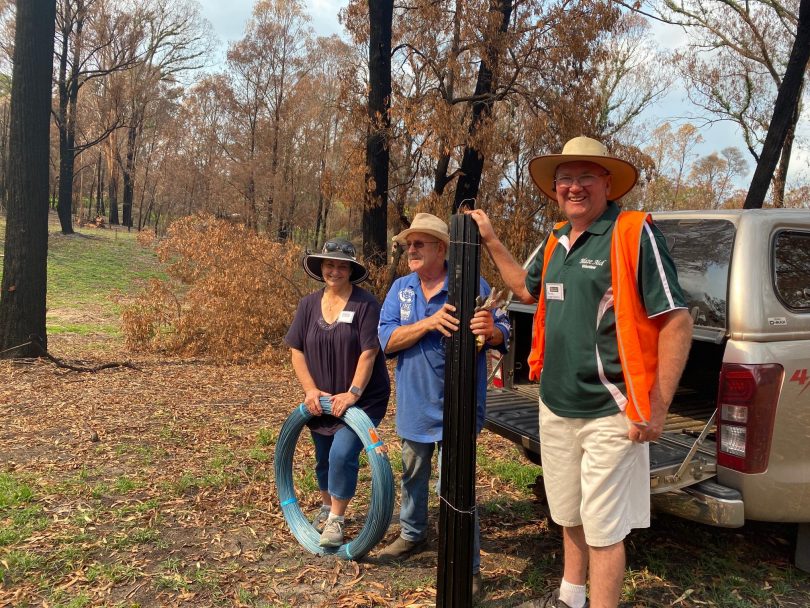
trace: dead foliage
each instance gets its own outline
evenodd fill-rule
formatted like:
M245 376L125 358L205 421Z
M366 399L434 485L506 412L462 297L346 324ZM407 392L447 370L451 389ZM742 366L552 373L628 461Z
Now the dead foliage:
M122 317L127 346L135 350L199 356L206 355L230 362L260 355L272 356L286 333L299 300L305 292L307 281L301 267L302 250L294 244L273 242L244 226L208 215L195 215L178 220L170 227L166 238L160 241L156 248L160 261L166 265L167 280L152 279L141 294L126 304Z

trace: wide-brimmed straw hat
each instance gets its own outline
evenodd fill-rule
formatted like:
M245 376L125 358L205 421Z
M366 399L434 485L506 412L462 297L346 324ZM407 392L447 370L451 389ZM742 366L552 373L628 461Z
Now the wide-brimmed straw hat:
M343 239L334 238L325 242L320 253L309 253L305 255L302 261L303 266L308 275L317 280L324 282L321 265L323 260L327 259L344 261L348 261L351 267L350 282L354 284L360 283L366 279L368 275L368 271L356 258L356 251L353 245L349 242Z
M439 218L434 215L425 212L416 214L410 226L393 237L393 240L397 243L404 246L408 235L415 233L422 233L431 235L439 239L447 245L449 245L450 236L447 224Z
M610 200L618 200L632 189L638 180L638 171L635 166L628 162L610 155L602 142L583 136L570 139L563 148L562 153L535 157L529 161L529 172L535 184L548 197L556 201L554 182L556 170L559 165L567 162L586 161L595 163L605 168L612 177L609 195Z

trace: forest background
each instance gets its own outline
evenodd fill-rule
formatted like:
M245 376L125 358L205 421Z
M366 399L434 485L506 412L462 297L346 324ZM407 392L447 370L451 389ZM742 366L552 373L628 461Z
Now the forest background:
M528 181L525 164L534 155L558 151L566 139L583 133L600 139L642 168L642 182L624 204L649 210L741 207L748 175L758 159L797 26L799 0L740 4L706 0L637 4L638 13L610 1L515 1L506 19L487 2L408 3L395 7L392 23L390 122L384 138L390 159L386 222L389 234L400 230L418 210L449 214L464 152L472 147L484 160L475 203L489 211L517 258L527 254L556 212ZM70 234L76 222L100 221L163 233L176 218L199 212L234 218L275 240L316 248L328 233L357 239L368 187L364 145L373 122L367 111L369 18L366 2L350 2L338 14L344 36L317 37L305 4L297 0L258 1L239 39L229 43L223 63L212 27L194 1L60 0L57 10L51 167L51 203L59 210L62 233ZM802 104L792 123L770 193L769 205L807 206L809 185L806 171L788 172L801 125ZM7 142L11 53L13 42L13 2L0 1L3 23L0 86L0 142ZM674 87L683 87L693 105L692 121L658 121L650 118L650 108ZM670 51L659 46L647 15L683 25L685 45ZM731 121L741 135L743 148L703 139L706 126L717 121ZM479 66L488 63L493 87L483 95L477 91ZM490 110L480 121L475 114L483 99ZM0 147L0 168L10 152L6 143ZM7 178L0 173L0 202Z

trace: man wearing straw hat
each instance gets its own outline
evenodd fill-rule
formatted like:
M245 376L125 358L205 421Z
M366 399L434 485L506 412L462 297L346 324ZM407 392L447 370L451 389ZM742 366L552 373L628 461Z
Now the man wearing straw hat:
M394 241L405 248L411 273L396 280L388 293L382 307L378 332L381 345L386 356L396 356L397 433L401 439L403 472L401 486L400 535L377 555L384 562L402 559L422 549L427 541L428 527L428 495L432 456L437 443L441 446L443 427L445 339L460 328L454 305L447 304L448 291L446 258L450 239L447 223L430 213L417 213L410 227L395 236ZM510 327L505 314L501 311L480 310L473 315L470 324L471 333L482 338L487 347L502 348L508 340ZM486 381L485 356L483 351L478 355L477 432L483 428L485 409ZM473 558L473 595L479 595L481 587L478 518L476 516ZM480 293L485 296L490 293L490 286L480 278Z
M542 193L556 201L567 220L556 225L527 271L520 266L497 238L484 211L469 212L480 228L481 238L505 282L523 303L537 302L529 366L531 379L540 379L540 423L544 482L552 519L563 528L564 563L562 584L544 598L525 605L535 607L581 608L588 605L585 582L590 581L590 608L615 608L619 602L625 566L624 539L633 528L649 527L650 514L648 442L659 437L691 345L691 321L664 238L646 213L621 211L615 202L634 188L639 173L632 164L610 155L602 143L584 136L567 141L561 153L531 159L528 172Z

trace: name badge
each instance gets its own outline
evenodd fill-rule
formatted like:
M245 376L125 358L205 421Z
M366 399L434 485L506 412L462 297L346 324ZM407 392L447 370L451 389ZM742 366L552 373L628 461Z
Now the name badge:
M545 287L546 289L546 300L555 300L564 301L564 285L561 283L546 283Z
M349 311L343 310L339 315L337 322L342 323L352 323L356 311Z

